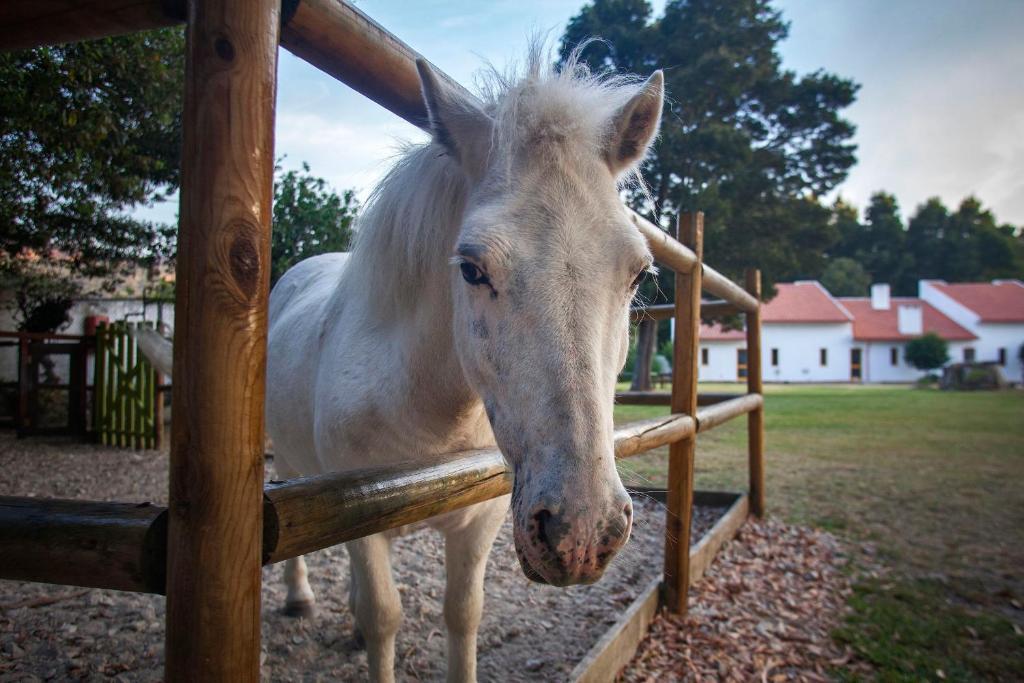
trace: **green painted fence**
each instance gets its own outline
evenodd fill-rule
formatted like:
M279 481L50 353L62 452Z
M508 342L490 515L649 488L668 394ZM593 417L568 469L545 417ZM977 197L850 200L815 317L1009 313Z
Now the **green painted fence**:
M160 376L139 350L131 331L137 324L119 323L98 326L96 334L96 350L94 408L94 426L100 442L109 445L133 448L160 448L162 433L162 417L160 387Z

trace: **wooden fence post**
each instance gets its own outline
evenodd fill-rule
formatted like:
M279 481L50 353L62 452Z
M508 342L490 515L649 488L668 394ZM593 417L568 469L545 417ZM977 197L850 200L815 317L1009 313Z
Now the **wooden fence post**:
M748 414L748 456L750 501L752 514L763 518L765 510L764 475L764 409L763 405ZM763 363L761 341L761 312L759 304L757 309L746 314L747 361L748 365L747 379L748 393L763 393L762 371ZM747 291L761 303L761 275L758 269L748 269L745 274Z
M673 356L673 378L671 396L671 412L694 416L697 410L697 392L702 265L703 212L682 214L677 221L677 233L681 242L696 254L697 263L689 273L676 272L675 277L675 336ZM664 595L666 608L674 613L682 614L686 612L689 581L689 556L694 480L694 459L696 435L670 444L667 501L664 570Z
M167 577L166 680L171 681L259 681L265 375L277 56L281 0L190 0L188 7L181 194L173 374L173 403Z

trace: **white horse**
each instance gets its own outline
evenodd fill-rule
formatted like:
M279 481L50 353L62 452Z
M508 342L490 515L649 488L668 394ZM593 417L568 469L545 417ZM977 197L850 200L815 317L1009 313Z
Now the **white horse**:
M616 378L628 351L628 305L653 260L644 239L628 218L618 194L658 131L663 101L663 75L656 71L647 81L590 74L574 61L557 73L547 68L540 50L533 50L524 76L512 80L495 76L481 103L439 81L425 62L417 62L434 141L408 150L379 186L360 220L354 252L313 257L292 268L275 287L270 301L267 419L279 474L289 477L392 463L497 444L515 472L512 499L515 543L522 568L528 578L560 586L596 581L630 533L632 508L614 465L612 412ZM476 633L481 618L485 561L510 502L507 496L430 520L445 537L447 581L443 610L448 632L448 680L474 680L476 669ZM367 649L371 679L392 680L401 606L390 568L388 534L380 534L348 543L352 570L350 604ZM314 603L302 557L287 563L288 612L307 613Z

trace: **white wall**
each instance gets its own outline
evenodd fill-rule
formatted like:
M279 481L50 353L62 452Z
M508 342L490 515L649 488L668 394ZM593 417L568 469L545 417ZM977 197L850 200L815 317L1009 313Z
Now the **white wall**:
M698 358L698 375L699 381L731 382L738 381L737 370L737 350L745 348L746 344L744 340L720 340L716 341L701 340ZM708 365L703 363L704 348L708 353Z
M856 342L863 350L863 381L872 383L913 382L927 374L915 368L904 359L906 342L898 341L884 341L882 342ZM949 342L949 356L954 363L963 359L963 348L972 344L971 342L958 342ZM897 348L897 363L894 367L891 361L891 352L892 348Z
M1022 382L1022 365L1018 358L1019 349L1024 341L1024 324L1018 323L978 323L975 334L980 338L973 343L975 350L975 360L981 362L998 361L999 348L1006 348L1006 365L1000 368L1003 375L1006 380L1017 383ZM952 356L957 361L963 360L962 354Z
M1023 381L1021 361L1017 358L1020 347L1024 342L1024 323L1000 323L982 322L977 314L938 290L925 281L920 281L919 286L920 298L926 300L946 315L978 337L975 341L959 344L955 352L951 343L950 355L953 362L960 362L964 360L963 347L973 347L975 351L975 360L979 362L993 362L998 361L1000 347L1006 349L1006 365L1000 368L1005 379L1011 382L1019 383Z
M850 350L853 345L852 322L837 323L764 323L762 327L762 363L764 380L774 382L848 382L850 378ZM827 364L823 367L820 363L820 348L827 349ZM773 348L778 349L778 366L771 365L771 352Z

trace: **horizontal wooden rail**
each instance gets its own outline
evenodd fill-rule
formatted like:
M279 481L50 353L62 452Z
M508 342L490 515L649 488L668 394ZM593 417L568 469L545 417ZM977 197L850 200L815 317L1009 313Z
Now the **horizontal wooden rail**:
M498 449L454 453L430 463L416 462L398 466L324 475L270 483L264 491L263 562L267 564L419 521L511 492L512 478ZM166 585L166 509L155 505L41 499L20 497L0 497L0 574L1 578L162 594ZM695 434L697 421L687 415L671 415L624 425L615 431L616 456L623 459Z
M615 397L616 403L624 405L640 405L669 406L671 394L667 392L641 391L618 392ZM744 396L744 394L710 392L698 393L697 406L707 406L716 404L736 398Z
M185 0L45 0L5 0L0 6L0 50L14 50L100 38L171 26L184 22L186 17Z
M166 509L155 505L8 497L0 497L0 578L143 592L163 592L165 580L166 550Z
M415 462L396 467L367 469L348 473L333 473L269 484L265 490L264 564L273 563L385 530L419 522L439 514L494 498L511 491L512 476L500 451L491 449L461 453L453 458L440 458L434 463Z
M657 304L655 305L631 307L630 312L631 323L637 323L645 319L650 319L658 321L672 318L674 314L674 304ZM718 317L740 313L738 308L728 302L720 300L703 301L701 305L701 316L705 318Z
M703 289L725 300L744 312L752 312L759 309L759 301L737 284L709 266L705 264L703 272Z
M759 394L745 394L698 410L696 415L698 432L703 432L718 426L734 418L758 409L763 406L763 397Z

